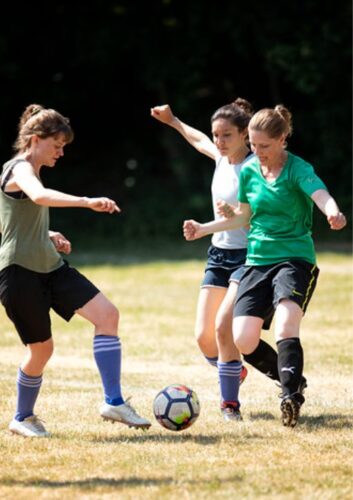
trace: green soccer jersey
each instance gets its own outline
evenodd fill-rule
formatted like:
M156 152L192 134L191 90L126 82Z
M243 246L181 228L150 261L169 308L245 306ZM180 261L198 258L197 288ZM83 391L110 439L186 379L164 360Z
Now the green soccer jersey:
M311 196L314 192L320 189L327 189L324 183L315 173L313 167L302 159L288 152L288 158L278 178L269 183L262 175L259 161L257 157L249 161L241 170L238 198L241 203L249 203L251 210L250 228L248 239L247 265L268 265L288 260L299 259L315 264L316 260L314 245L311 234L313 203Z

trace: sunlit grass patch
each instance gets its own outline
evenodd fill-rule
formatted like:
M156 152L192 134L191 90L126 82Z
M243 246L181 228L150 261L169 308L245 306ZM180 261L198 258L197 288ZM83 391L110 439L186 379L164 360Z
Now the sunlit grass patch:
M224 423L219 412L219 391L216 371L205 362L198 350L193 334L195 308L204 262L199 260L137 263L126 265L83 265L79 267L118 307L121 314L120 331L123 353L122 380L124 397L131 396L133 405L154 424L148 432L137 431L120 425L103 422L98 413L102 390L92 354L92 326L78 317L68 323L52 314L56 350L45 372L43 385L36 409L53 435L50 439L30 440L10 435L7 428L15 407L15 384L17 369L25 351L4 312L0 308L1 341L0 386L1 390L0 435L1 464L0 475L0 497L7 499L37 498L94 499L114 498L133 499L216 499L225 497L287 499L350 499L352 490L352 285L351 260L348 256L324 254L318 256L321 273L318 286L302 325L302 340L305 350L305 374L309 381L300 422L295 429L283 428L280 422L278 387L249 366L248 378L241 388L243 422ZM187 384L196 391L201 402L201 415L192 427L179 433L165 430L155 421L152 411L153 398L162 387L175 382ZM274 345L271 331L264 336Z

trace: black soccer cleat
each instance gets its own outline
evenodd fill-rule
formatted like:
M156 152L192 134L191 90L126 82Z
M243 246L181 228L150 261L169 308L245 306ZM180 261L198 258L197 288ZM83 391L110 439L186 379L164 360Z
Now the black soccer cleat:
M284 397L281 403L280 407L282 414L282 422L284 426L289 427L295 427L298 421L300 415L300 411L301 407L305 400L304 396L299 392L298 392L291 395Z
M303 396L306 388L308 387L307 383L307 379L303 376L302 377L298 387L298 391L297 392ZM284 399L285 395L282 391L278 396L280 399ZM280 384L275 384L279 387L281 387Z

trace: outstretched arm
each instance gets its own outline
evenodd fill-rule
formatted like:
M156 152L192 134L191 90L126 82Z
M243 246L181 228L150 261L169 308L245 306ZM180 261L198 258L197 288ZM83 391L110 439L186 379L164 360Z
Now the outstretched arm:
M217 148L208 136L202 132L186 124L178 119L173 113L169 105L162 105L151 108L151 116L163 123L168 125L175 129L197 150L201 153L213 159L215 159L217 152Z
M19 188L36 204L51 207L77 207L88 208L100 212L107 212L109 213L120 212L120 208L116 205L115 201L105 197L92 198L75 196L54 190L45 188L35 174L30 163L26 162L22 162L14 167L14 181Z
M184 237L188 241L195 240L216 232L238 229L249 224L251 214L250 205L241 203L238 208L233 211L233 215L229 217L225 217L219 220L215 220L202 224L194 220L188 220L184 221L183 228Z
M332 230L339 230L346 226L346 219L343 213L339 209L338 205L334 199L327 191L323 189L319 189L313 193L311 197L320 210L326 215L329 225Z

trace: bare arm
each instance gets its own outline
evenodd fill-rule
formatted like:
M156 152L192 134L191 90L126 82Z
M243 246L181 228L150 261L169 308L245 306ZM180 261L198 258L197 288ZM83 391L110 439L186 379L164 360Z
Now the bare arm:
M45 188L35 174L30 163L26 162L21 162L14 168L13 177L14 182L35 204L51 207L76 207L89 208L95 211L112 213L121 211L114 201L104 197L92 198L75 196L51 189Z
M241 203L233 213L233 216L227 218L223 218L219 220L215 220L202 224L193 220L188 220L184 221L183 228L184 237L188 241L195 240L216 232L238 229L249 224L251 214L250 205Z
M338 205L334 199L327 191L323 189L319 189L313 193L311 197L320 210L326 215L329 225L332 230L339 230L346 226L346 219L343 213L339 209Z
M151 116L163 123L166 124L175 129L198 151L214 160L217 153L217 148L208 136L202 132L186 124L177 118L173 113L169 105L160 105L162 106L157 106L151 109Z

